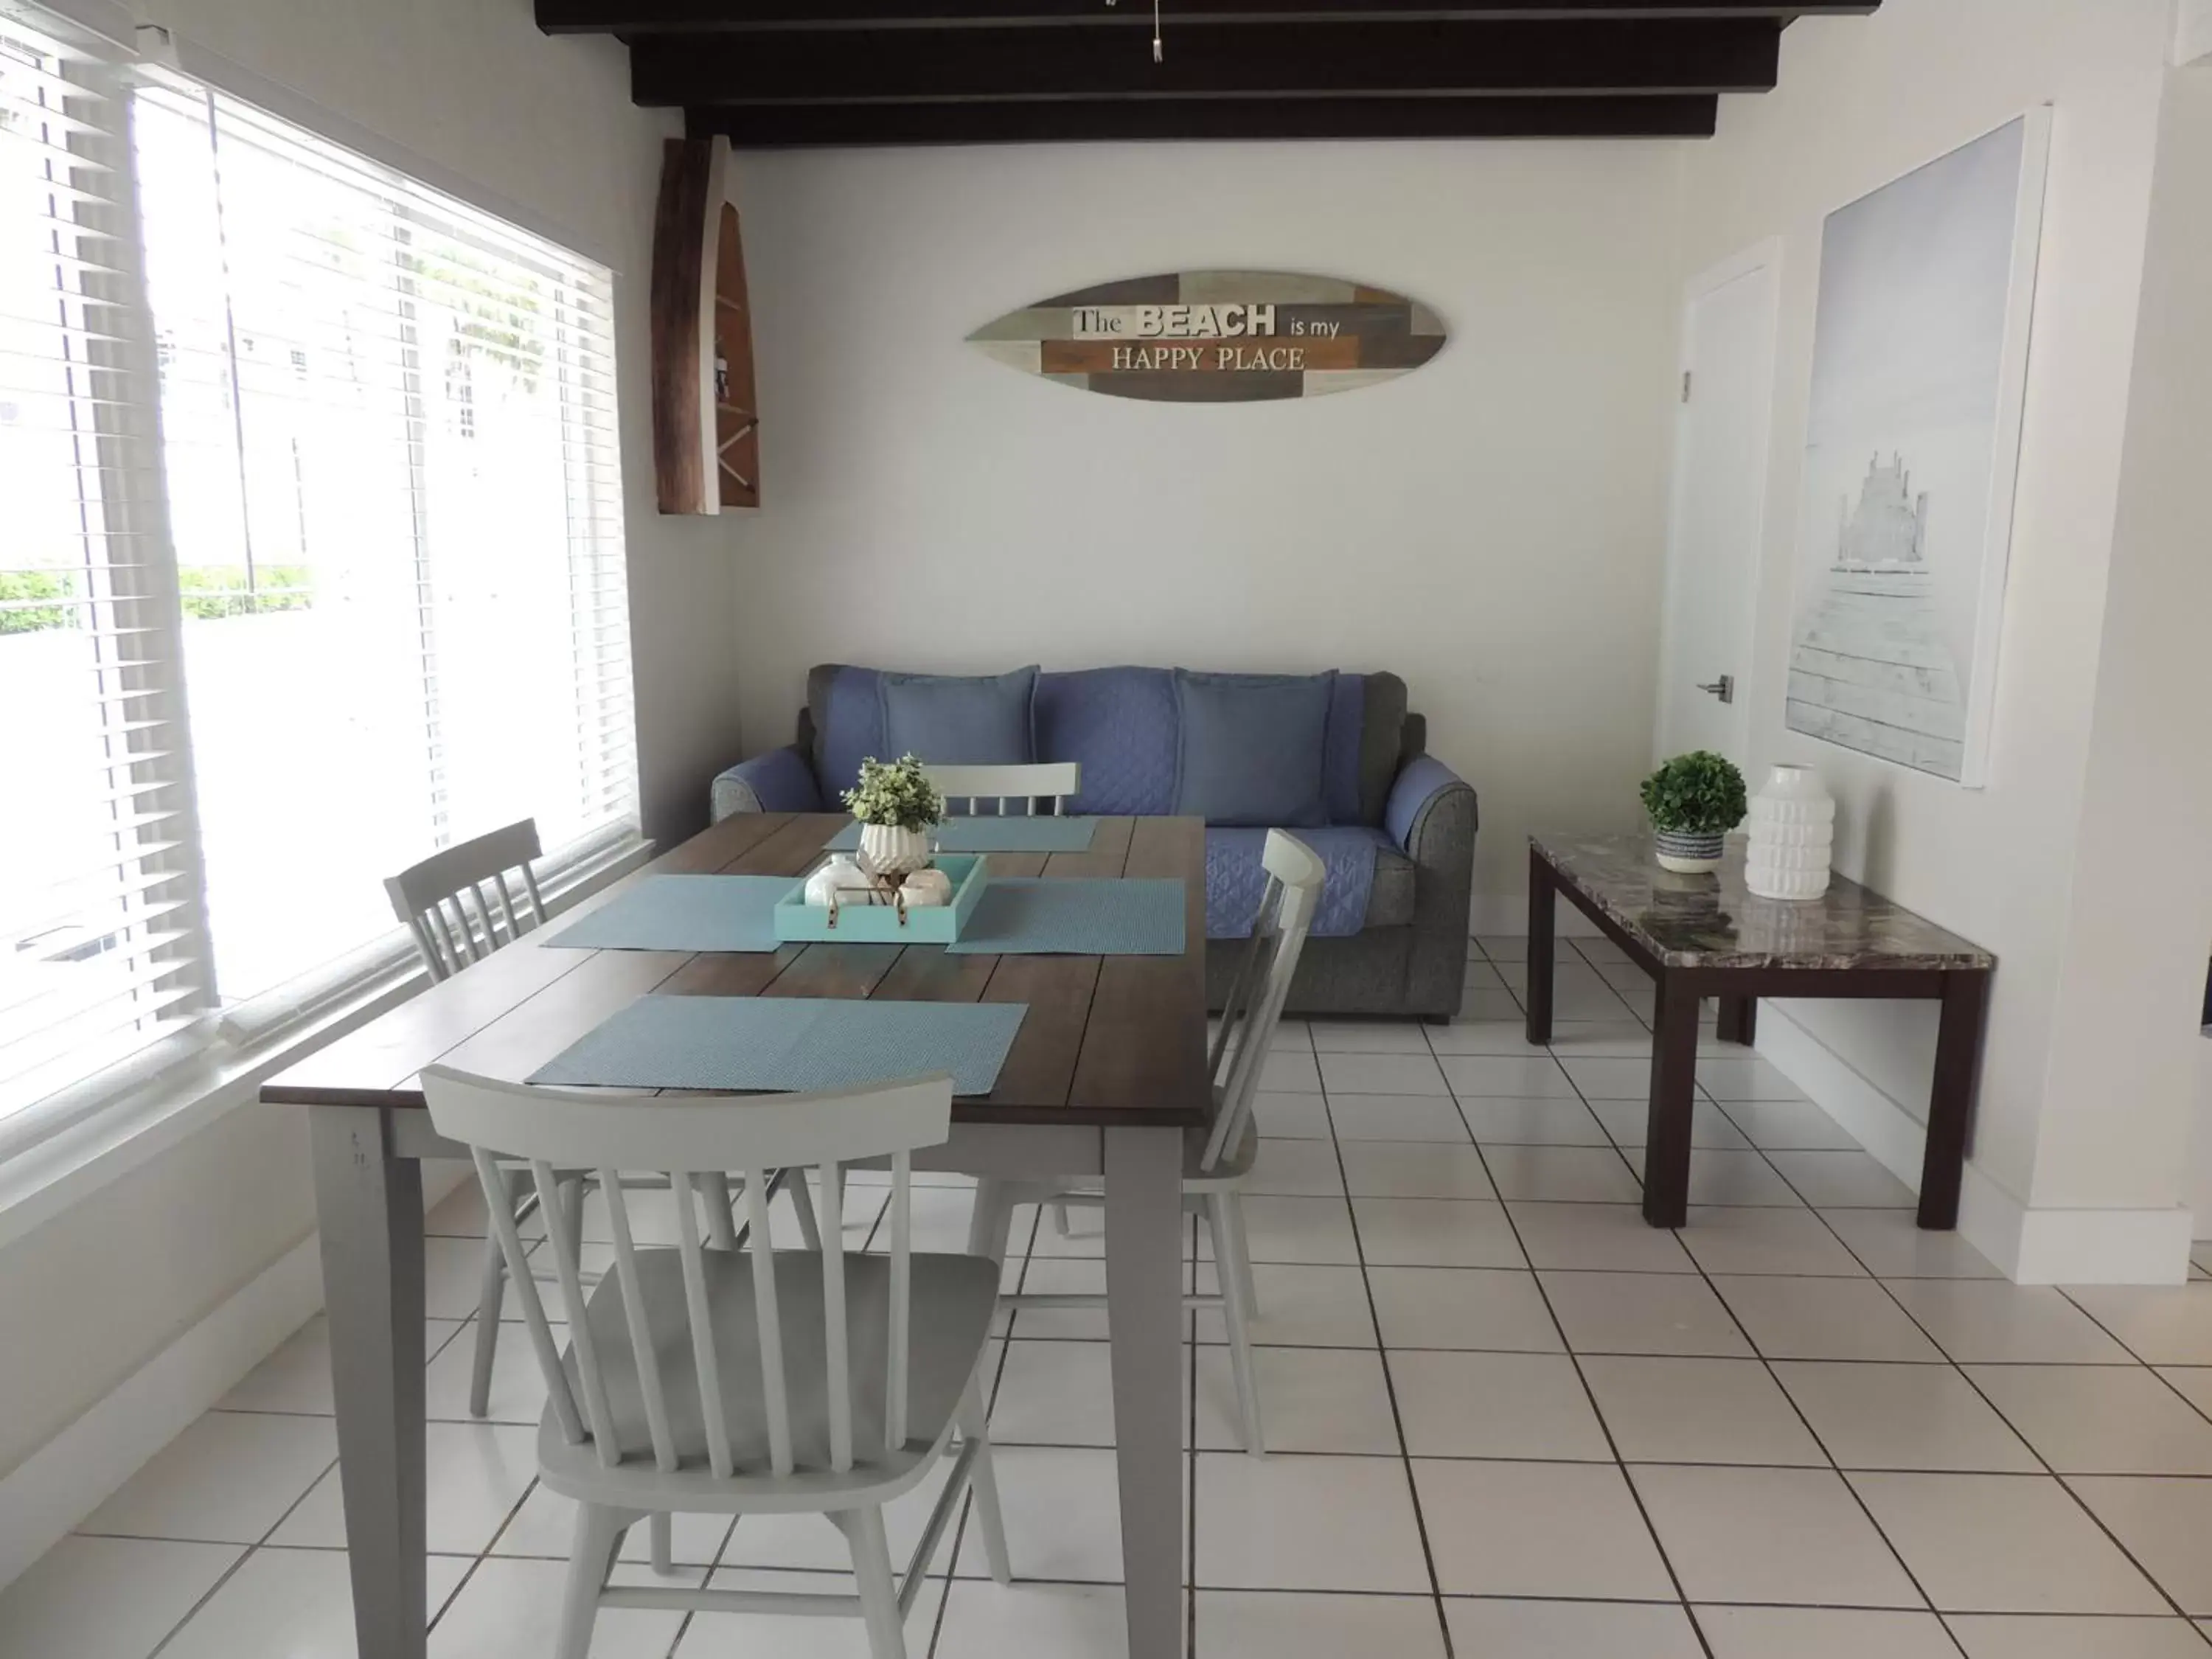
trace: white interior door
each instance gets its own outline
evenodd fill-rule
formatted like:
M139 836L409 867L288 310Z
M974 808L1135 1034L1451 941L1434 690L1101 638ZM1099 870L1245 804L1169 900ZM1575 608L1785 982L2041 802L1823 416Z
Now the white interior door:
M1777 319L1779 244L1753 250L1704 274L1688 285L1683 328L1682 396L1676 428L1656 746L1661 757L1695 749L1713 749L1744 764L1748 737L1747 682L1751 665L1752 624L1766 479Z

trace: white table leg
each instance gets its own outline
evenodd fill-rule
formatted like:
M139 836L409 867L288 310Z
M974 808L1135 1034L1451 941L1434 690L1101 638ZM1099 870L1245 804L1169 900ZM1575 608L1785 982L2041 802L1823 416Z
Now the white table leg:
M1113 1127L1104 1131L1107 1284L1128 1650L1132 1659L1176 1659L1182 1650L1182 1585L1184 1545L1182 1480L1182 1131L1178 1128Z
M420 1163L392 1152L385 1110L363 1107L319 1106L313 1109L313 1151L358 1659L422 1659L427 1647L423 1214Z

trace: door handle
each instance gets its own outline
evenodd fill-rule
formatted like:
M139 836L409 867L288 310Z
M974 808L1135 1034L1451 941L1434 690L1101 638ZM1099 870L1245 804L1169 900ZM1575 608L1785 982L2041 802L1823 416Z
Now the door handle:
M1723 704L1732 704L1734 699L1735 682L1732 675L1723 673L1716 682L1710 684L1698 684L1696 690L1712 695Z

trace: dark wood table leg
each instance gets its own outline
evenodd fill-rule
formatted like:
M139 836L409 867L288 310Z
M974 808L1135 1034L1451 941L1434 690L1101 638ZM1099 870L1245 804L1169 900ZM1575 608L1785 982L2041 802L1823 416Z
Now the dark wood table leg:
M1675 1228L1686 1223L1692 1151L1694 1079L1700 997L1697 990L1680 973L1662 969L1656 980L1655 1029L1644 1182L1643 1215L1654 1227Z
M1941 1018L1928 1122L1917 1217L1918 1225L1926 1231L1955 1228L1981 1047L1989 976L1985 971L1955 971L1943 975Z
M1552 1036L1553 989L1555 882L1549 863L1532 846L1529 860L1528 926L1526 944L1526 1038L1533 1045L1548 1044Z
M1754 1042L1758 999L1752 995L1733 996L1724 994L1718 999L1717 1036L1721 1041L1748 1046Z

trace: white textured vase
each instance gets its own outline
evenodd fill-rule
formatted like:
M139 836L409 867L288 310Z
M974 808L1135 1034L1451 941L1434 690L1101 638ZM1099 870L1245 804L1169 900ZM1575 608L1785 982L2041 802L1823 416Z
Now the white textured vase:
M1829 884L1835 802L1812 769L1797 765L1778 765L1749 805L1745 880L1747 890L1757 897L1794 901L1816 900L1823 896Z
M872 874L884 877L903 876L928 865L931 859L928 834L923 830L864 823L860 833L858 858L862 868Z

